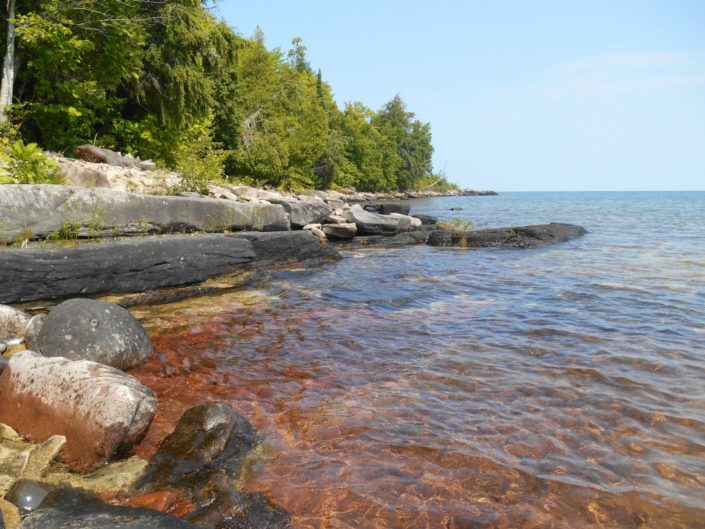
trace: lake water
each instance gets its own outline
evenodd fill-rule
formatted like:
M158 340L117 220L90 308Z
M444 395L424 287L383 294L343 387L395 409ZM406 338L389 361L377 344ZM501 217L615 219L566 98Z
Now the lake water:
M263 443L253 458L246 488L265 493L294 514L297 528L705 528L705 193L668 193L508 193L493 197L464 197L413 201L412 212L470 220L478 227L510 226L558 221L584 225L589 233L583 238L545 249L446 249L421 246L390 250L376 249L348 252L341 261L310 269L280 270L258 288L137 311L152 333L157 358L134 372L156 390L161 404L155 427L140 450L148 455L184 409L208 400L227 400L240 409L261 432Z

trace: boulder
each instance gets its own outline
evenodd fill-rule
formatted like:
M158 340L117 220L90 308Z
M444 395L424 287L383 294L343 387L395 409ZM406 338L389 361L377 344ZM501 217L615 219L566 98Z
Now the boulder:
M352 239L357 233L357 228L355 223L341 223L339 224L327 224L322 226L321 229L326 236L333 239Z
M287 511L275 505L271 501L261 494L246 494L231 490L225 491L216 491L211 501L194 513L188 516L188 520L202 528L227 529L291 529L293 525L292 517Z
M54 435L64 435L68 441L61 457L76 471L89 471L102 465L119 450L129 448L141 439L156 412L156 400L151 390L143 386L134 378L116 369L90 361L73 361L63 358L45 358L32 351L24 351L14 355L0 377L0 420L34 441L42 441Z
M173 432L161 443L157 452L149 463L142 482L148 489L189 485L196 487L203 485L215 472L223 472L233 477L239 469L243 456L253 448L257 440L256 432L249 422L228 403L212 403L197 406L186 411L178 422Z
M544 247L553 244L567 241L584 235L586 231L583 227L574 225L557 223L519 227L461 231L441 230L432 232L427 243L432 246L452 246L470 248L493 247L508 247L527 248Z
M96 237L108 237L142 235L154 229L161 233L192 231L217 232L227 230L281 231L289 229L289 219L283 208L278 205L250 204L220 199L146 195L101 188L90 188L50 185L2 185L0 189L0 209L3 213L3 221L1 239L10 242L76 234L79 228L84 227Z
M414 219L407 215L399 213L391 213L386 216L388 216L397 219L399 224L398 223L397 232L401 232L408 231L414 229Z
M396 213L408 216L410 211L410 203L392 202L386 202L379 204L375 205L378 213L386 215Z
M73 360L89 360L124 370L137 366L148 360L152 352L151 342L140 322L126 310L120 306L98 300L77 298L66 301L52 308L46 317L32 349L47 357L63 357Z
M339 215L334 212L329 215L328 216L325 220L326 223L333 224L342 224L347 223L347 220L341 215Z
M333 208L321 200L317 199L300 200L286 199L280 195L279 198L272 198L268 199L271 203L281 205L289 216L292 229L301 229L306 225L311 224L322 223L333 210Z
M432 216L419 214L415 214L414 217L420 220L421 220L423 226L435 226L437 223L437 218Z
M137 239L61 248L6 249L0 252L0 303L13 303L38 300L55 299L105 293L138 292L197 283L212 277L248 268L255 258L254 246L246 238L221 235L177 236Z
M109 529L113 528L128 529L197 529L195 525L175 517L149 509L139 508L133 508L109 505L90 495L77 490L65 488L58 488L48 494L37 510L23 520L20 529L45 529L50 528L73 529Z
M0 340L12 338L24 338L26 333L26 328L31 318L29 315L22 311L6 305L0 305Z
M382 215L364 210L359 204L355 204L345 211L344 215L348 222L355 223L359 234L372 235L393 235L397 233L399 226L399 220L392 217Z

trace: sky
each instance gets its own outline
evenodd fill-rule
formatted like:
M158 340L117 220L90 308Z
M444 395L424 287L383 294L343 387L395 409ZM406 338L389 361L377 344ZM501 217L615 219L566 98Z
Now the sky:
M503 191L617 190L705 190L705 0L474 1L358 0L352 2L313 0L220 0L215 12L239 33L250 37L258 26L263 29L267 47L288 50L294 37L302 37L310 63L332 87L338 105L357 100L376 110L398 93L420 120L431 123L435 150L434 168L462 187Z

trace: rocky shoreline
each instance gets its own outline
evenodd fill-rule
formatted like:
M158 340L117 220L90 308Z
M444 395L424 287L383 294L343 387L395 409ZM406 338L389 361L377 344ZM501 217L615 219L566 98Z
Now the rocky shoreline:
M229 529L288 528L293 524L290 515L259 494L242 492L242 474L261 439L247 419L226 402L201 404L187 410L148 460L134 455L134 449L151 429L159 405L154 392L129 373L152 357L152 344L142 325L124 307L136 304L156 303L235 288L255 281L272 266L319 263L340 258L345 249L377 246L390 247L419 244L465 248L492 247L537 248L584 235L580 226L557 224L486 230L440 230L434 217L413 216L405 199L439 194L374 194L330 192L296 195L232 185L209 187L209 197L188 193L177 196L139 194L109 187L5 185L0 186L0 285L0 414L0 529L45 527L90 528L124 527Z

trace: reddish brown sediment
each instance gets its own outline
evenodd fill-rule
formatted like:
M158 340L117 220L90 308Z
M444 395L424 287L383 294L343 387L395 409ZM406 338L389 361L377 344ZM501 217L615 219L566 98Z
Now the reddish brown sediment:
M659 423L659 417L644 417L616 402L606 409L594 409L577 401L569 388L493 387L491 392L469 374L471 367L458 364L453 372L428 372L428 383L443 389L435 398L474 394L482 404L521 402L548 423L545 430L535 428L535 416L518 414L509 425L498 415L489 414L474 434L494 449L484 454L451 430L463 427L463 418L430 406L418 411L411 400L413 380L392 373L381 383L379 370L365 368L370 353L361 350L354 370L341 359L335 370L325 369L317 359L329 345L324 336L315 333L322 320L344 318L352 326L371 321L375 314L364 306L345 310L326 306L283 314L264 305L190 315L188 325L177 310L172 316L159 311L161 327L152 326L153 359L130 373L155 392L159 403L157 416L136 453L148 458L187 408L208 401L228 401L246 416L263 437L262 463L254 467L245 486L247 491L263 493L293 514L297 528L353 527L382 528L484 528L505 527L573 529L631 527L700 528L705 510L664 496L646 482L641 483L618 472L606 473L613 461L632 466L635 477L640 472L638 455L659 445L674 453L693 454L699 445L688 446L664 431L659 438L645 438L634 420ZM679 479L682 487L697 479L665 461L660 471L668 479ZM520 469L529 463L545 469L542 475ZM600 481L599 488L572 483L579 479ZM556 411L549 403L563 403Z

